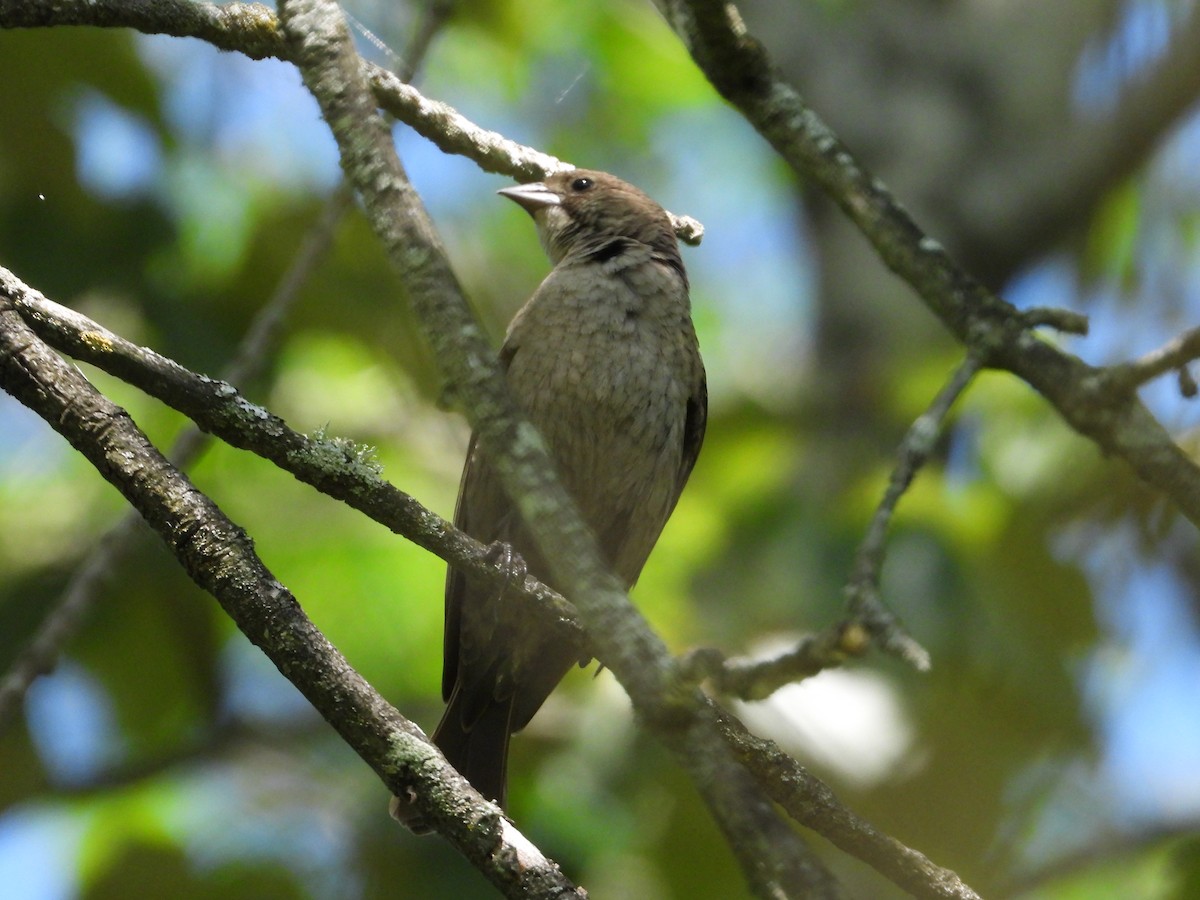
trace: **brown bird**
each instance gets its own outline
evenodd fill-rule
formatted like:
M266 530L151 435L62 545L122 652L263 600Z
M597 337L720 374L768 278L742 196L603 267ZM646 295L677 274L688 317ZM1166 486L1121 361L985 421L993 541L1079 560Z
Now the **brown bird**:
M669 216L638 188L605 173L577 169L499 192L530 212L554 269L513 319L500 353L512 397L546 440L559 474L613 569L627 587L634 585L695 464L705 431L707 400L705 374L691 317L687 277ZM449 762L484 796L506 803L506 760L510 735L524 727L573 664L586 665L576 648L564 647L535 612L497 614L504 594L473 583L451 567L446 585L443 696L449 703L433 738ZM473 435L460 486L454 525L482 542L507 544L522 557L533 574L553 586L550 571Z

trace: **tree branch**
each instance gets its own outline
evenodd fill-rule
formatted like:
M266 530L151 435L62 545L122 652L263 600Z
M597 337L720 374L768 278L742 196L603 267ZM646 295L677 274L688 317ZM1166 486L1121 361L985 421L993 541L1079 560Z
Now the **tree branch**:
M1161 347L1133 361L1112 365L1105 370L1104 378L1108 381L1108 391L1131 391L1156 378L1173 370L1180 373L1181 378L1187 377L1187 364L1200 357L1200 328L1193 328L1176 337ZM1184 389L1185 395L1191 396L1195 394L1194 383L1192 390Z
M373 229L402 277L426 334L454 392L532 535L586 624L597 656L612 670L630 696L642 723L668 746L692 778L738 858L754 893L765 898L786 895L825 897L837 894L831 878L773 811L752 780L727 753L701 695L678 682L669 653L627 597L603 560L595 541L559 482L541 438L523 419L508 393L499 364L472 316L433 229L395 154L336 4L327 0L293 0L281 5L281 17L297 63L339 145L343 169L360 194ZM427 799L418 795L415 806L421 813L434 812Z
M39 624L35 633L16 655L0 682L0 736L15 721L29 688L37 678L52 671L67 645L81 629L96 601L100 585L130 553L142 519L136 512L130 511L119 519L115 525L102 535L86 558L76 569L58 601Z
M872 644L898 657L920 671L927 671L932 663L928 653L905 629L893 612L883 602L879 594L880 574L885 556L887 529L897 504L930 455L952 406L982 366L978 357L970 354L924 413L911 425L898 450L898 460L883 498L858 549L846 592L847 618L813 635L805 635L792 650L763 659L727 658L715 648L701 648L686 655L680 662L688 676L698 682L707 678L718 692L745 700L762 700L783 686L844 663L849 658L863 654Z
M871 646L871 637L863 623L847 618L841 622L814 634L805 635L789 650L765 658L747 657L727 657L719 648L701 647L684 654L680 660L681 674L697 684L707 679L714 690L723 695L747 701L763 700L783 686L813 676L826 669L841 666L850 658L863 655Z
M8 298L38 336L57 349L128 382L191 418L198 426L236 448L247 450L272 462L301 481L359 511L473 577L497 586L506 585L509 596L538 604L545 615L560 623L562 640L585 641L574 608L558 594L529 575L523 584L509 584L507 573L488 553L487 547L459 530L406 494L385 481L363 451L345 439L315 438L298 433L264 408L248 402L229 384L196 374L149 349L136 346L88 318L49 300L0 266L0 298Z
M817 832L847 853L864 861L915 897L945 900L978 900L978 895L952 871L936 865L925 856L883 833L842 805L831 789L772 742L752 735L735 717L723 713L720 720L723 734L738 757L766 788L775 802L780 804L796 821Z
M588 536L550 476L535 436L512 415L508 400L493 393L490 384L500 384L489 353L480 355L478 329L453 306L462 300L431 229L399 166L388 160L391 151L373 113L376 101L405 121L422 122L436 133L470 125L446 107L440 107L368 69L345 49L344 35L330 25L332 5L314 2L285 5L285 15L298 6L306 26L292 29L306 77L339 138L345 169L360 189L373 224L404 276L440 357L451 361L451 384L458 392L528 519L598 642L597 653L618 675L647 726L671 748L697 784L738 854L754 889L760 896L777 896L782 892L831 897L837 892L828 875L807 856L746 773L714 741L715 719L708 705L682 682L659 640L649 631L604 569ZM218 15L210 8L192 25L174 25L218 33L235 49L231 36L245 26L256 30L257 40L246 43L256 52L277 56L275 23L268 28L260 7L233 5ZM521 157L519 145L490 143L474 133L462 150L487 168L527 178L520 165L554 165L553 157ZM88 4L69 2L55 4L55 14L85 20L98 8L104 13L88 24L137 24L117 21L130 5L104 0ZM440 824L453 818L439 813L448 797L436 787L413 780L422 796L428 788L430 818ZM256 412L225 387L210 381L211 387L231 400L229 408L247 429ZM0 2L0 25L51 24L47 21L23 22L13 2ZM162 3L172 16L185 17L196 4ZM382 100L366 99L366 71L373 89L386 95ZM483 162L499 146L502 170ZM135 4L142 19L154 18L153 5ZM369 471L369 465L340 448L354 467ZM320 36L310 36L309 24L322 25ZM161 21L143 30L166 30ZM403 114L388 104L400 104Z
M0 294L0 385L51 425L114 485L166 543L192 579L215 597L243 633L258 646L394 792L409 786L438 797L445 808L456 812L440 821L445 836L496 885L512 897L560 898L566 895L584 896L502 816L497 807L481 798L446 762L420 731L379 696L306 616L291 593L278 582L254 552L249 538L160 454L124 411L95 390L82 374L44 345L22 320L8 297Z
M881 572L887 548L886 539L889 526L897 504L929 457L942 433L951 408L981 368L982 361L971 352L936 397L928 409L915 420L903 439L897 453L898 459L883 498L856 553L853 569L846 591L851 623L861 623L876 645L902 659L920 671L927 671L931 663L928 652L908 634L894 614L880 599Z
M256 452L309 483L361 511L473 575L500 584L506 576L488 555L485 548L381 480L370 466L361 464L343 443L308 438L293 432L262 408L247 403L225 385L190 372L148 350L138 348L94 322L49 301L0 268L0 300L10 299L17 310L51 346L123 379L180 410L232 445ZM870 643L862 626L852 626L841 632L832 628L811 640L837 639L839 649L812 648L807 641L772 665L754 660L749 673L739 674L737 659L726 662L720 687L735 695L753 698L753 689L737 687L739 677L758 686L774 678L793 680L832 665L832 654L859 655ZM558 622L563 640L585 640L574 609L561 597L529 576L523 585L510 585L510 596L539 604L542 614ZM406 532L409 518L435 520L441 524L431 531ZM797 820L829 838L818 816ZM853 813L839 806L839 816L853 818ZM714 672L691 670L697 679ZM723 719L723 730L739 726ZM806 784L820 784L808 774ZM463 545L469 548L467 557L460 555Z
M1072 428L1095 443L1104 453L1122 458L1149 485L1169 496L1192 523L1200 527L1200 468L1175 442L1132 391L1107 391L1102 371L1036 338L1019 312L955 264L940 244L926 235L884 185L861 166L823 121L777 73L761 45L748 34L733 5L719 0L657 0L660 8L716 89L735 106L798 174L825 190L873 245L887 267L909 284L950 333L981 357L985 365L1007 370L1023 379L1045 397Z
M56 607L50 611L29 643L21 650L0 682L0 734L4 731L35 678L50 671L68 643L83 624L98 595L99 584L127 557L141 517L132 511L121 518L98 542L74 573ZM301 287L331 244L335 227L350 202L348 193L336 193L298 250L290 266L273 293L249 327L227 369L226 378L235 383L244 383L259 376ZM186 469L197 457L208 441L199 429L191 426L179 435L167 456L177 469ZM19 305L19 296L29 296L29 289L0 267L0 289ZM90 333L99 334L105 330L92 323ZM109 333L109 341L124 342Z
M99 541L73 574L57 605L49 612L28 644L21 650L0 682L0 734L5 730L33 681L51 670L67 644L81 628L98 595L99 583L127 556L141 518L133 510L120 519ZM234 385L244 385L260 376L279 339L286 321L306 282L331 247L337 228L353 200L352 191L343 183L329 196L319 216L306 233L270 297L255 316L221 378ZM432 0L423 11L404 51L401 75L409 80L419 68L436 36L451 12L452 0ZM177 469L187 469L207 444L207 437L194 425L179 435L167 456Z

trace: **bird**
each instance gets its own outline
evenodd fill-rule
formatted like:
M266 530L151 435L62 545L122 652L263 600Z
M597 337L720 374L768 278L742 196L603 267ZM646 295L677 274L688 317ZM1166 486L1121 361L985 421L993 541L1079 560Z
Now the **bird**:
M559 477L596 539L604 557L627 590L635 584L697 461L708 417L706 375L691 314L688 278L669 214L640 189L606 172L575 169L552 174L541 181L499 190L530 214L553 269L509 324L499 355L512 398L545 440ZM508 745L511 735L526 726L568 670L591 662L576 646L564 646L548 622L529 606L498 611L504 592L473 582L451 565L447 573L442 693L447 706L432 738L445 757L481 794L505 807ZM483 543L507 549L533 574L554 588L550 570L474 433L469 442L454 518L455 526ZM392 814L417 832L429 830L423 819L394 798Z

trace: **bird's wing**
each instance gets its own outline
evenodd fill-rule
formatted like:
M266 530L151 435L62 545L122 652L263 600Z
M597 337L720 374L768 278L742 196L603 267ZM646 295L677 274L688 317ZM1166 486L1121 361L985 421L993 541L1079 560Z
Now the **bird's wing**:
M471 432L454 515L454 526L482 543L489 544L495 541L513 542L512 530L517 523L516 516L493 468L483 459L476 432ZM449 701L460 675L460 663L470 662L475 648L473 644L488 643L475 633L479 626L475 624L469 635L463 632L463 609L471 588L466 577L452 566L448 566L446 581L442 692L444 700ZM516 342L506 341L500 353L501 366L506 370L516 351Z
M678 487L676 494L676 500L682 491L694 467L700 452L706 430L708 402L706 376L702 366L695 389L687 401L687 406Z

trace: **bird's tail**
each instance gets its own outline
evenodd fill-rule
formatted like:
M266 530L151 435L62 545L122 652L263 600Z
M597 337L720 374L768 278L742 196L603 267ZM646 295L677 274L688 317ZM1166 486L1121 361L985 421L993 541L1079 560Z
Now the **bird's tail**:
M452 695L444 714L433 736L433 741L456 770L466 778L479 793L503 807L506 801L506 772L509 741L512 731L513 698L487 701L482 710L470 710L472 716L466 713L466 704L477 705L477 698L470 698L461 690L456 690Z

